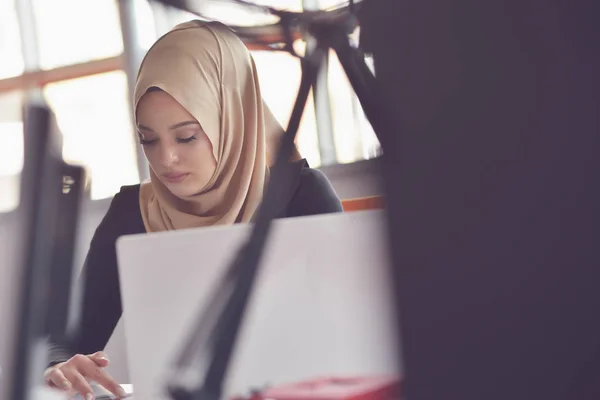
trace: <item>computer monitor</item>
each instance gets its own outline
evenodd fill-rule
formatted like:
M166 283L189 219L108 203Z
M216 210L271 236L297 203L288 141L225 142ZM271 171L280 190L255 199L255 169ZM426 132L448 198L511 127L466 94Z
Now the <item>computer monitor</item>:
M14 214L9 234L14 242L7 245L15 252L14 256L4 267L11 291L10 304L5 311L4 322L8 327L4 333L3 344L5 350L1 392L1 400L26 400L32 397L33 389L40 384L47 359L45 336L47 332L47 311L51 271L54 261L66 258L55 254L58 224L60 217L64 162L62 158L62 142L51 111L43 104L29 103L24 110L24 162L21 177L20 202ZM70 247L63 244L61 250ZM70 240L70 233L64 240Z
M77 313L78 307L74 307L72 292L75 271L74 264L74 257L78 223L78 218L85 186L85 173L83 167L62 163L62 191L57 211L58 215L57 222L55 229L53 258L50 273L46 333L53 338L58 338L67 344L73 337L78 324Z

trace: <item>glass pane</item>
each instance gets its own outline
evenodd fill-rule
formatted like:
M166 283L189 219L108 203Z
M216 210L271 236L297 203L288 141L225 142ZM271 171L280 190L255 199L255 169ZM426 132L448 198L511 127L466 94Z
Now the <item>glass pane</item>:
M31 0L37 23L37 38L39 42L40 56L40 64L43 69L49 69L61 66L119 55L123 49L117 0Z
M296 99L301 77L301 72L299 60L288 53L269 51L255 51L251 53L255 60L263 97L271 110L282 126L286 129ZM321 162L316 127L316 123L313 98L311 93L306 106L296 139L297 146L302 156L307 159L312 168L320 166Z
M165 34L171 30L175 26L181 23L200 18L196 15L188 12L173 8L164 8L163 6L162 10L165 14L166 18L163 19L164 22L160 32L158 32L158 35L161 36ZM157 18L157 16L154 17Z
M0 212L5 212L13 209L17 207L19 199L19 178L23 163L23 133L22 112L23 92L17 91L0 94Z
M152 8L148 0L134 0L134 7L136 19L135 23L139 38L139 44L143 49L148 50L154 43L158 37Z
M17 76L23 73L24 69L24 64L22 56L18 22L14 5L14 0L0 0L0 79Z
M134 138L130 112L131 106L128 95L126 76L122 70L108 73L50 84L45 87L44 93L49 104L56 114L58 125L64 136L63 155L67 161L84 165L91 180L91 197L95 199L111 197L124 185L139 183L139 177L136 159L136 142Z
M156 19L162 19L167 18L169 27L165 28L168 30L174 25L194 19L200 18L197 13L203 18L210 20L217 20L229 25L244 26L262 25L276 23L279 18L269 13L257 8L241 5L231 1L213 0L202 0L204 1L190 2L187 3L194 13L185 12L170 7L161 11L159 7L154 8ZM293 11L302 11L302 0L251 0L252 3ZM161 31L166 30L162 26ZM165 32L159 32L160 35Z
M339 163L348 163L375 157L380 154L380 145L373 130L364 113L356 95L335 53L331 52L329 59L329 69L328 80L333 124L337 158Z

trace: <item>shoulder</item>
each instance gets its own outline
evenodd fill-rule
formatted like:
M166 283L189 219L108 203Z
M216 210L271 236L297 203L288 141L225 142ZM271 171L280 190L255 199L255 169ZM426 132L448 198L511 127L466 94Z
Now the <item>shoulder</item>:
M333 187L330 181L322 171L316 169L310 168L305 161L299 172L298 184L288 209L288 216L303 216L330 213L339 212L343 211L342 204Z
M103 242L113 242L119 236L128 234L139 233L143 231L143 224L139 207L139 194L140 184L121 187L120 191L114 195L106 212L97 229L93 240Z
M301 170L298 189L301 191L307 192L330 191L335 192L331 183L324 173L320 170L311 168L308 165Z
M122 186L120 190L113 198L109 211L115 214L121 221L131 225L131 222L141 221L141 215L139 203L140 189L140 184Z
M135 185L122 186L119 192L114 195L112 203L113 204L121 206L128 205L139 202L140 183Z
M133 210L139 209L139 200L140 184L132 185L122 186L118 192L113 196L107 213L107 217L111 216L117 218L123 218L123 217L131 214Z

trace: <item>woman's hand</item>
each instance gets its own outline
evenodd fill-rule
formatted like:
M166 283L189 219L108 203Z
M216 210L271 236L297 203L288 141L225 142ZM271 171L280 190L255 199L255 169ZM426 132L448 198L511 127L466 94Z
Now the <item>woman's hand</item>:
M109 363L107 356L102 352L98 352L90 355L85 355L77 354L67 361L62 363L57 364L47 369L44 375L45 381L52 387L58 388L65 391L79 393L84 399L89 400L94 399L93 390L88 381L92 381L100 385L118 397L123 397L126 395L124 391L118 383L106 373L104 369Z

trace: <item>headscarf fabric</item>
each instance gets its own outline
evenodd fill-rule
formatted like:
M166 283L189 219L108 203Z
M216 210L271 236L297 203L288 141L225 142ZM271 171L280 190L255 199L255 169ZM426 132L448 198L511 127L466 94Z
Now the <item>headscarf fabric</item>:
M141 64L134 92L134 113L142 97L150 89L157 88L169 94L199 122L211 143L216 163L216 170L205 188L198 194L185 198L176 197L162 183L150 169L150 180L141 184L139 198L142 217L147 232L154 232L251 221L262 199L269 177L269 163L274 160L274 149L284 131L262 99L256 67L250 53L241 40L226 26L218 22L190 21L177 26L158 40L148 52ZM300 159L297 151L292 158Z

